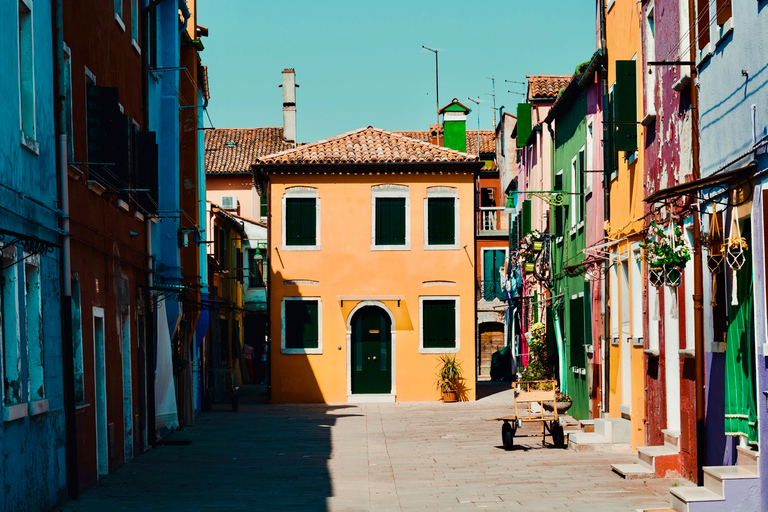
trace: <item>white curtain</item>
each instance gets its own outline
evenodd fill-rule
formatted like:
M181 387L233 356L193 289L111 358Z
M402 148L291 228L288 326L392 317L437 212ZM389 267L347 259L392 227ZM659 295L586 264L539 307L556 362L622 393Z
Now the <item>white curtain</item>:
M155 422L158 435L162 432L177 428L179 426L177 414L176 394L173 376L172 359L172 348L164 299L159 299L157 310L157 360L155 378L155 403L156 415Z

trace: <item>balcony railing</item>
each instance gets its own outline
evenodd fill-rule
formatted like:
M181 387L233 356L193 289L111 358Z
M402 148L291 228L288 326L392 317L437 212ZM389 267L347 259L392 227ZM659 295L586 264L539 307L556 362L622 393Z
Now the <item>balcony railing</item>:
M504 290L499 280L483 280L477 282L477 300L493 301L495 299L505 301Z
M477 223L478 231L502 231L508 234L509 226L509 215L504 213L504 207L480 207L477 212Z

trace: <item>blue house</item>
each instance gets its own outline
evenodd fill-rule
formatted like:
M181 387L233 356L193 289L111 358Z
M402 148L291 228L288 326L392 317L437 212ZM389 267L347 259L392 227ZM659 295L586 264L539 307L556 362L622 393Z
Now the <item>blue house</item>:
M0 75L0 97L4 98L0 116L0 252L2 256L0 289L0 401L2 408L0 425L0 510L47 510L66 497L65 421L63 396L60 267L61 261L54 112L53 56L52 3L21 0L0 4L0 63L4 71Z

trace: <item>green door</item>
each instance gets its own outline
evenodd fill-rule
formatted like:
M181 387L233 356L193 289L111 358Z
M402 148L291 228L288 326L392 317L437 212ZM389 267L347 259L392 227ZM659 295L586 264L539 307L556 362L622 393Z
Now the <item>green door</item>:
M505 250L485 250L483 256L483 298L488 301L492 301L495 298L504 299L503 291L501 287L499 269L504 265L505 259Z
M365 306L355 313L352 322L352 394L368 394L391 393L391 322L385 311L375 306Z

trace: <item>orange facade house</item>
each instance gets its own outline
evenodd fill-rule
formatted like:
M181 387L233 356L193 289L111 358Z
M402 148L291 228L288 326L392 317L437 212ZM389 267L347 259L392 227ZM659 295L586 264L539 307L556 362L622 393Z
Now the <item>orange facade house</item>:
M476 367L474 225L474 180L482 165L477 157L379 129L369 127L258 159L252 166L258 185L267 196L268 216L270 347L272 403L318 402L323 403L417 401L439 400L440 395L437 378L439 357L445 353L455 355L465 375L460 390L461 399L474 400Z

